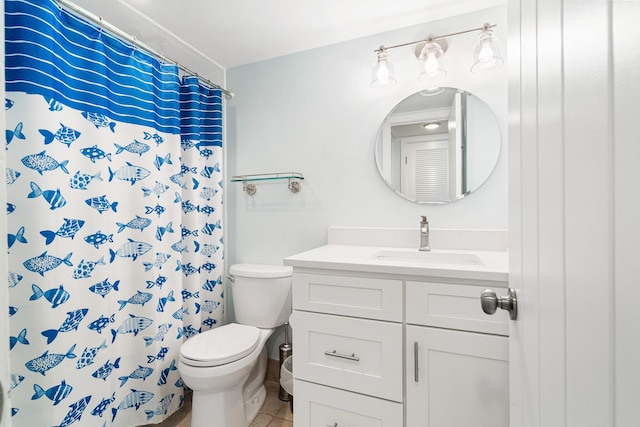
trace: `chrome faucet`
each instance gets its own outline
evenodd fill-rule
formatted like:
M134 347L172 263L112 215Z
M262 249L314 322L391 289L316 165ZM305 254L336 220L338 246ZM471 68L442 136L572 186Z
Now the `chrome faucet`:
M430 251L431 249L429 245L429 223L427 220L426 216L421 216L420 227L420 242L419 251Z

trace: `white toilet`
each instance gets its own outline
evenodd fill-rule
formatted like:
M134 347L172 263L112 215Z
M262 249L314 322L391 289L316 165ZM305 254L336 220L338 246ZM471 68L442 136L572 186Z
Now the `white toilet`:
M250 264L237 264L230 267L235 317L239 323L231 323L194 336L181 345L178 368L184 382L193 392L191 427L202 427L214 425L220 427L247 427L257 415L264 402L266 395L264 384L267 361L266 341L276 328L284 324L291 314L291 267Z

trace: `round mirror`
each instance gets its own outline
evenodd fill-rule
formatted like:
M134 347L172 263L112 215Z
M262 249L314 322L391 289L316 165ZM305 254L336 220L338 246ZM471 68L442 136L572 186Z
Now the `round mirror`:
M500 152L500 132L497 121L489 107L481 100L468 92L454 88L444 88L438 91L424 91L413 94L402 101L387 115L380 128L375 145L375 157L379 172L387 185L398 194L413 202L427 204L444 204L458 200L478 189L490 175L496 165Z

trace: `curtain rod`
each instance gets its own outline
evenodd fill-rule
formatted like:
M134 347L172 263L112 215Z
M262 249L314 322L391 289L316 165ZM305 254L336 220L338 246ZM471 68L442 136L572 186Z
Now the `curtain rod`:
M107 22L101 17L93 14L68 0L56 0L60 6L86 19L117 36L123 38L128 42L143 50L161 60L168 63L172 63L177 65L179 69L189 74L196 76L207 85L220 90L225 94L227 100L233 99L234 93L207 79L183 65L159 52L140 41L134 36L129 34Z

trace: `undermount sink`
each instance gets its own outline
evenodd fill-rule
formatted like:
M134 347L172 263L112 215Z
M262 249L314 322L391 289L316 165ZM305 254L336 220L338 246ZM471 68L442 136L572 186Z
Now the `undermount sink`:
M477 255L470 253L448 252L423 252L416 250L386 250L377 252L372 258L379 261L386 261L396 263L401 263L419 265L428 265L432 266L439 265L485 265Z

